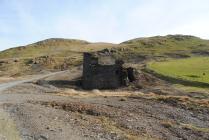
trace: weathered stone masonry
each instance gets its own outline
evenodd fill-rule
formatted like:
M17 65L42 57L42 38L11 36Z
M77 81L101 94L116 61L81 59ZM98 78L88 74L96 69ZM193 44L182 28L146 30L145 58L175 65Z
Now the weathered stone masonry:
M112 89L117 88L123 86L125 86L127 83L128 78L130 74L128 74L128 70L123 68L123 61L117 60L112 64L100 64L99 62L99 58L93 54L91 53L84 53L83 62L83 76L82 85L84 89Z

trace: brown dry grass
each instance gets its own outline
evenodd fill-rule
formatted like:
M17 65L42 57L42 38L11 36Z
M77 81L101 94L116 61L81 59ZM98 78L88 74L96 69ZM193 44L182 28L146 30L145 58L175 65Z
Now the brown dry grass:
M184 128L196 131L200 132L209 133L209 128L201 128L196 126L192 124L186 124L180 123L180 126Z
M106 117L100 117L100 119L104 128L108 131L114 133L124 136L127 140L158 140L156 139L155 139L148 135L149 134L139 135L135 134L129 130L123 128L117 125L117 123L113 122L113 121Z
M132 96L129 97L132 98L145 98L151 100L155 100L166 103L176 106L179 105L183 107L186 107L188 109L198 109L202 107L205 108L209 108L209 99L196 99L186 96L178 96L164 95L160 95L152 93L148 94L141 94L140 96L140 94Z
M67 96L74 97L78 97L83 98L94 97L98 96L109 97L126 97L142 94L144 93L139 92L123 91L103 91L99 90L85 91L80 91L72 89L66 89L65 91L55 94L59 96L64 96L69 97Z
M162 120L161 122L161 126L162 125L167 128L173 127L173 126L177 124L173 121L171 120Z
M123 97L119 100L124 101L128 100L124 97L135 98L144 98L152 100L155 100L167 103L174 104L179 104L184 105L190 107L190 106L197 107L205 107L209 108L209 99L196 99L186 96L178 96L164 95L160 95L153 93L145 94L141 92L125 91L102 91L98 90L86 91L79 91L72 89L68 89L64 91L56 94L56 95L61 96L66 96L82 98L95 97L99 96L108 97Z

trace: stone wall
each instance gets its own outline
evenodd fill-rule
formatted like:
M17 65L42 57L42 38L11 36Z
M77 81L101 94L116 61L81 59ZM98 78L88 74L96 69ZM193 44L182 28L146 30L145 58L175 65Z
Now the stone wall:
M84 53L83 68L83 78L82 85L84 89L112 89L117 88L126 84L127 74L125 70L124 72L121 61L116 61L116 63L111 65L102 65L97 62L99 62L99 58L90 53Z

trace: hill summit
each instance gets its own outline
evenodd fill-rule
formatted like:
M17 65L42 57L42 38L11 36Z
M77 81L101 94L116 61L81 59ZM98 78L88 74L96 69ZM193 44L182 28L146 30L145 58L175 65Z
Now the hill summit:
M54 70L65 69L82 64L83 56L83 52L92 52L101 51L105 49L110 51L112 56L116 58L120 58L124 60L129 63L138 63L152 59L177 58L184 58L199 55L209 55L209 41L202 39L198 37L187 35L168 35L166 36L158 36L143 38L138 38L126 41L119 44L105 43L94 43L82 40L70 39L54 38L48 39L24 46L13 48L0 52L1 66L0 64L1 75L13 75L30 74L34 72L38 72L41 70Z

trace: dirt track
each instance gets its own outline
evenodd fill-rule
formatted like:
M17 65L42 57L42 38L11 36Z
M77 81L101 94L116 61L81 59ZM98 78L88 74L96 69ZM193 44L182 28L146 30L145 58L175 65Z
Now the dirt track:
M90 91L86 91L71 89L68 87L61 88L60 86L52 85L44 83L40 84L30 82L21 84L3 91L0 95L0 101L5 111L9 113L11 118L16 124L17 129L22 139L31 140L55 140L60 139L64 140L95 139L102 140L114 139L118 140L125 139L135 140L146 139L180 139L196 140L209 139L209 113L208 100L194 100L193 98L170 95L160 95L152 93L143 94L141 91L124 91L119 90L111 91L102 91L96 90ZM65 77L62 73L59 77ZM50 80L55 79L51 77Z

